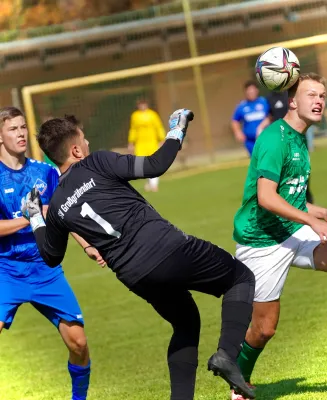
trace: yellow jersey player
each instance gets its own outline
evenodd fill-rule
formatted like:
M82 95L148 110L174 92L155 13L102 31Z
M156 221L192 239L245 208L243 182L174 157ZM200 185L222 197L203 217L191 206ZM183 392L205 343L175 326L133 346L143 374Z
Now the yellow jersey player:
M149 108L148 102L145 100L139 100L137 103L137 110L132 113L128 141L128 148L130 152L137 156L149 156L158 150L164 140L166 133L158 113ZM159 177L155 177L150 179L149 179L145 186L146 191L158 192Z

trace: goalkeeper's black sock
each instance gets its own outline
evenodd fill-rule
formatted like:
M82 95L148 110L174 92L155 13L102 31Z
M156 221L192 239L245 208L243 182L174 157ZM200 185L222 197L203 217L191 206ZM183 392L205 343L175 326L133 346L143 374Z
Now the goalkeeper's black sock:
M244 275L243 282L234 285L230 290L225 293L222 304L222 317L221 334L218 347L224 349L231 359L236 361L237 358L241 350L244 339L251 320L253 307L252 303L254 292L255 283L253 274L248 270Z
M242 348L242 345L249 325L250 319L252 312L252 305L247 304L245 303L237 302L230 303L223 304L222 311L222 317L221 334L218 346L218 348L223 348L232 360L236 361L239 354Z
M196 376L196 372L198 361L198 349L195 347L184 347L168 355L168 363L170 375L171 387L171 396L170 400L193 400L194 396Z

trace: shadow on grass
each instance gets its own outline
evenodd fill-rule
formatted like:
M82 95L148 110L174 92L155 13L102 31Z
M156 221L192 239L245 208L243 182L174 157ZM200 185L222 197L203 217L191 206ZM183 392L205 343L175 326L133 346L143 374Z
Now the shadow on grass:
M257 389L256 391L256 395L258 399L272 400L278 399L283 396L289 395L311 393L325 393L327 399L327 385L323 383L318 384L305 385L306 378L302 377L298 378L281 380L279 381L266 384L260 384L256 385Z

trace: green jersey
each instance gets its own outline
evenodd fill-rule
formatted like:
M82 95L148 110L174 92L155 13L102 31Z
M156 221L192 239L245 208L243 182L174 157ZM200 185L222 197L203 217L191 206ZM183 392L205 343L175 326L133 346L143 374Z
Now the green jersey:
M298 132L289 126L284 120L280 119L273 123L267 128L262 133L257 139L252 156L245 185L242 205L236 214L234 221L234 240L240 244L253 247L265 247L275 245L283 242L299 229L302 225L280 217L259 206L257 196L257 181L261 176L278 183L277 193L291 205L303 211L307 211L306 202L306 192L307 184L310 173L310 160L305 135Z

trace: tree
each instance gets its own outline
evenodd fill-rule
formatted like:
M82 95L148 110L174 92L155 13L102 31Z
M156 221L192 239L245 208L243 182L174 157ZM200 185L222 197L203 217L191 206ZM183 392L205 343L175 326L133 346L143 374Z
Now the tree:
M50 2L46 0L41 0L37 4L30 7L26 8L21 21L21 28L28 28L33 27L50 25L59 24L64 21L63 15L60 10L56 2Z
M11 29L10 22L11 19L13 14L13 2L10 0L3 0L1 1L0 14L0 29L3 30Z
M84 20L90 18L94 18L132 10L140 9L155 5L166 3L171 0L0 0L1 4L0 11L0 30L27 28L57 24L77 20Z

